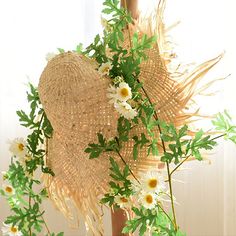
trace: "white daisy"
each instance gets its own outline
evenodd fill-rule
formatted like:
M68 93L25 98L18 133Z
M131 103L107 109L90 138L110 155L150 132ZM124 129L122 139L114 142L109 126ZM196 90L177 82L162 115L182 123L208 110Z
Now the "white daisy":
M57 54L52 52L50 52L46 54L45 58L48 62L54 58L56 55L57 57Z
M105 63L101 63L103 64L99 67L98 71L100 74L100 75L104 76L105 75L109 75L109 71L112 69L112 65L111 62L107 62Z
M15 194L15 189L10 185L3 185L3 188L2 188L6 196L11 196Z
M120 103L115 103L114 106L115 108L124 118L129 119L133 119L138 114L136 110L131 107L128 103L124 102Z
M127 197L125 197L120 195L116 195L118 196L115 196L114 201L120 208L127 208L131 207L131 202L129 198Z
M148 173L144 174L141 178L141 186L144 191L156 193L158 194L160 192L165 188L165 182L163 177L159 172L155 171L149 171Z
M17 226L14 226L6 224L3 223L4 227L3 225L2 230L3 236L21 236L23 235L21 231L19 231Z
M110 85L110 86L107 90L107 96L110 100L109 99L109 103L113 104L116 103L118 98L117 97L117 90L114 86Z
M132 94L131 89L127 83L123 82L122 81L119 85L119 87L117 89L117 96L118 100L122 102L126 102L128 100L132 98Z
M17 138L10 142L10 144L9 151L15 156L20 158L24 158L27 154L27 145L24 139L22 138Z
M153 209L155 207L156 203L156 195L154 193L150 192L143 192L140 197L139 201L142 205L143 206L147 209Z

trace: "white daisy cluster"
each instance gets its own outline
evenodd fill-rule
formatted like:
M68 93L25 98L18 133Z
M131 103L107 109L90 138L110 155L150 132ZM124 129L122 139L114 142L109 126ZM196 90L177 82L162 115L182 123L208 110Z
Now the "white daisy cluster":
M165 188L165 182L163 177L158 171L152 170L142 175L140 179L140 183L139 184L136 180L132 180L132 186L134 193L132 196L128 197L120 195L116 195L114 198L114 203L118 205L119 207L125 209L129 209L133 207L131 206L135 206L140 205L147 209L153 209L155 212L158 201L162 201L162 195L166 193L164 192Z
M18 160L22 166L25 166L27 160L28 162L31 158L29 154L28 153L27 145L26 141L22 138L17 138L10 142L10 145L9 150L14 157L18 158Z
M132 108L130 104L127 101L131 99L132 99L132 93L131 89L128 84L122 81L122 82L119 83L117 87L110 85L110 87L108 89L108 93L107 95L110 100L109 102L112 103L119 114L127 119L133 119L138 114L136 110ZM117 80L121 78L122 79L120 76Z
M20 232L17 226L15 226L7 224L3 224L2 230L3 236L21 236L23 235L21 231Z
M134 185L134 190L139 196L139 200L138 198L139 203L147 209L152 209L156 207L158 199L159 200L161 200L161 195L162 195L165 188L165 184L163 176L158 172L153 170L154 171L150 171L142 176L141 175L140 183L139 185L135 184Z

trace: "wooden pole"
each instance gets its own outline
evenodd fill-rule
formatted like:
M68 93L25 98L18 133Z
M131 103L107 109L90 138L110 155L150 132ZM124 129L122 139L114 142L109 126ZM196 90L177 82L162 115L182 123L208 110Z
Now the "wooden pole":
M125 222L128 220L125 211L121 209L116 209L118 210L111 211L112 223L112 236L131 236L134 234L123 234L121 233L123 228L125 227ZM130 12L133 19L137 19L139 15L138 6L138 0L121 0L121 6L124 8L128 7L127 8Z
M138 0L121 0L121 6L124 8L128 7L127 8L131 14L131 15L133 19L137 19L139 15L138 6Z

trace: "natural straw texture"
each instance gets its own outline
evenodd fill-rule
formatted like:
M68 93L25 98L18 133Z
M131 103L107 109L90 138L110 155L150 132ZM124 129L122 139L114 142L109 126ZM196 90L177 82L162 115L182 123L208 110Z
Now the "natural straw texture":
M69 207L68 201L74 203L79 212L84 218L87 228L95 235L104 235L102 224L102 213L100 208L99 199L108 190L109 174L109 154L103 154L97 159L89 160L88 155L84 151L88 144L97 141L97 133L101 132L108 139L116 136L116 132L118 115L112 105L108 103L107 92L110 82L108 77L101 78L96 69L98 65L84 56L69 52L58 55L48 63L41 76L39 86L39 95L44 109L53 127L53 137L48 142L47 165L56 173L54 177L47 175L43 177L50 197L67 218L73 218L72 211ZM196 83L220 60L220 56L203 64L190 73L182 75L181 80L174 78L167 68L172 56L165 51L165 32L162 17L165 1L161 1L158 9L156 30L159 34L157 44L151 49L146 51L149 59L141 64L140 81L144 82L144 88L154 104L155 102L159 118L169 122L173 122L177 127L191 121L191 119L197 112L187 114L184 109L191 104L191 100L195 93ZM139 154L138 161L132 160L133 139L124 144L121 154L135 174L150 168L158 168L158 157L146 156L147 151L145 147ZM140 125L132 129L130 137L146 132L144 126ZM128 47L129 42L127 30L124 47ZM118 156L112 154L122 167L123 164ZM153 30L144 33L154 34Z

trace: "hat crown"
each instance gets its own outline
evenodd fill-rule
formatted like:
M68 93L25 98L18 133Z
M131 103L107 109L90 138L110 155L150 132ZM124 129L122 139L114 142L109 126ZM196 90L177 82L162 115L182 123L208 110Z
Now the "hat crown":
M93 66L93 62L84 56L69 52L58 55L50 61L44 70L40 78L39 89L40 98L46 113L53 127L54 131L72 141L77 135L83 135L83 140L89 142L93 141L95 136L96 132L102 132L109 138L115 136L116 128L116 119L114 119L117 115L113 107L108 102L107 94L107 89L109 85L109 79L101 77L98 72Z

